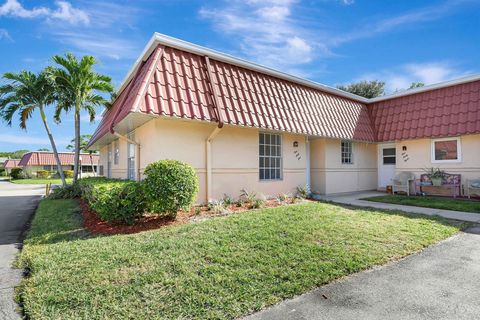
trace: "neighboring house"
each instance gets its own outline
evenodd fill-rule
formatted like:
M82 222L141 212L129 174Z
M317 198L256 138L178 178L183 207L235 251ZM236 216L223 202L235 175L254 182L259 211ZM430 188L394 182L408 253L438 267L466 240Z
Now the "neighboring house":
M18 159L8 159L3 162L3 167L5 168L6 174L6 175L10 175L12 169L20 166L19 165L20 160Z
M52 173L57 172L57 164L53 152L35 151L33 152L29 152L23 155L22 159L19 161L18 166L21 167L27 176L35 176L38 170L46 170ZM99 155L95 154L81 153L81 176L83 177L95 175L98 171ZM66 152L59 152L59 157L63 170L73 170L74 160L74 153Z
M242 188L273 196L294 191L297 186L310 186L313 192L323 194L382 189L389 185L396 172L406 170L420 174L425 167L440 167L452 173L461 173L464 178L480 178L480 76L474 76L430 86L426 86L372 99L368 99L277 71L199 46L163 35L155 34L123 82L113 105L105 114L88 146L100 151L100 164L105 168L104 175L117 178L140 179L148 163L163 159L178 159L189 163L195 168L199 178L200 188L198 202L221 198L225 194L237 196Z

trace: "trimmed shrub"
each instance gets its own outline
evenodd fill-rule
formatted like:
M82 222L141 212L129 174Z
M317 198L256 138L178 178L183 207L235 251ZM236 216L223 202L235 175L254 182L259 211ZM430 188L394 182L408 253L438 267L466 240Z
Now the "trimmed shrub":
M0 167L0 176L5 176L6 174L6 169L2 167Z
M48 199L69 199L78 198L81 196L81 192L80 188L78 184L70 184L63 187L64 186L55 187L52 191L48 197Z
M14 179L23 179L25 176L22 169L20 168L12 168L10 174L11 178Z
M167 217L172 218L176 217L176 213L180 210L188 210L194 202L198 191L198 178L194 169L186 163L175 160L162 160L149 164L144 171L146 177L143 183L149 211Z
M65 170L63 171L64 173L65 178L73 178L74 172L73 170Z
M120 222L129 224L133 224L136 218L140 217L146 211L146 203L144 193L141 184L134 181L114 179L109 179L102 177L88 178L82 179L78 182L81 192L83 198L98 215L103 220L110 222Z
M40 179L44 179L49 177L50 176L50 172L46 170L38 170L36 173L36 177Z

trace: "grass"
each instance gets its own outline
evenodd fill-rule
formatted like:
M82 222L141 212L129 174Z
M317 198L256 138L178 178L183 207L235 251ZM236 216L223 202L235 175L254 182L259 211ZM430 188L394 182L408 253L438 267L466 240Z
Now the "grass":
M29 275L22 283L18 293L26 315L30 319L230 319L248 314L346 275L410 254L457 233L461 225L437 218L415 216L392 212L387 213L376 210L348 208L324 203L310 203L258 210L197 223L178 225L131 235L103 236L89 236L82 232L77 205L73 200L43 200L40 204L17 264L29 270Z
M474 201L463 199L443 198L439 197L419 196L410 196L410 197L402 195L388 195L384 196L378 196L361 199L363 200L386 203L397 204L411 206L425 207L430 208L450 210L467 212L480 213L480 201Z
M61 179L49 178L45 178L47 179L11 179L10 182L17 184L50 184L48 183L55 184L62 184L62 183ZM72 179L66 179L67 184L72 182Z

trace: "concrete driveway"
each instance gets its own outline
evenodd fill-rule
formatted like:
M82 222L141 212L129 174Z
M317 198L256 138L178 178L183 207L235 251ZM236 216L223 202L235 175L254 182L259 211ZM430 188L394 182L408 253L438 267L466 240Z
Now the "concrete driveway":
M359 273L334 283L320 287L311 292L284 302L248 317L249 320L260 319L313 319L410 319L480 319L480 227L475 227L429 248L418 254L412 255L402 260L368 271Z
M11 269L11 265L17 253L23 239L25 231L44 190L45 186L41 185L18 185L0 180L0 319L20 319L20 317L15 311L17 306L13 299L14 290L12 289L20 282L22 275L22 270Z

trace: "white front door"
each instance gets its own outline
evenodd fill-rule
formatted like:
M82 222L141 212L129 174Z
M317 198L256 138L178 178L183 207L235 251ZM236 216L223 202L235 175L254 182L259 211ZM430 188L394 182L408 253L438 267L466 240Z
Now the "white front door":
M385 189L387 185L391 185L393 179L395 175L396 163L396 153L395 144L378 144L378 189Z

